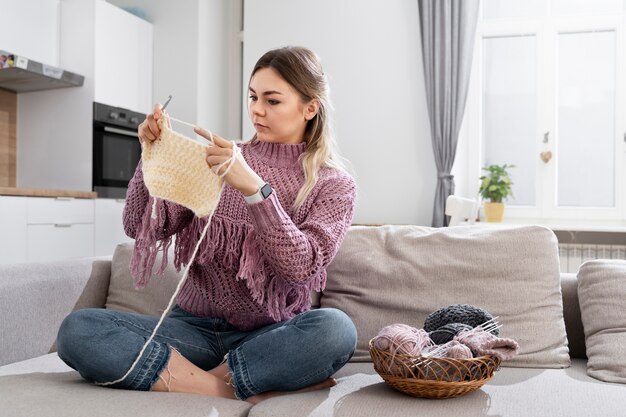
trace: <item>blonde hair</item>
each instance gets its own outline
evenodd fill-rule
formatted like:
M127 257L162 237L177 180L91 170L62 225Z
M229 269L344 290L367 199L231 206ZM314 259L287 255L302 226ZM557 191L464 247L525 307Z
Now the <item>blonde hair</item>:
M272 68L300 94L303 104L315 99L320 103L317 114L307 122L304 135L306 149L299 159L306 179L294 201L293 207L295 211L300 207L309 195L317 182L319 169L325 166L331 167L345 171L331 127L331 112L332 108L329 98L329 86L318 57L313 51L302 47L285 47L268 51L258 60L251 74L250 80L259 69ZM250 142L254 142L258 139L256 133Z

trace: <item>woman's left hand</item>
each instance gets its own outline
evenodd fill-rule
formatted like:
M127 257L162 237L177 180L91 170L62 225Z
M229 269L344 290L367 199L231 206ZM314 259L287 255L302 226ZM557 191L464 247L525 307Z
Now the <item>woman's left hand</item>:
M245 196L253 195L264 182L249 166L239 151L238 153L235 161L227 174L223 177L224 181L234 188L240 191ZM222 174L227 168L228 164L224 164L228 160L233 156L233 146L231 142L215 134L211 134L204 129L197 127L193 129L197 134L209 140L213 139L213 145L209 145L207 152L206 161L210 169L218 175ZM225 165L219 168L221 164Z

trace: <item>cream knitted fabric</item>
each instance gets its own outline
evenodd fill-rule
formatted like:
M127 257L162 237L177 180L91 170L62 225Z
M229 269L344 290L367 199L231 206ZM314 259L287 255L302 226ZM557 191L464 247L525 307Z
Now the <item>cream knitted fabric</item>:
M142 153L142 160L144 181L151 196L160 198L180 204L190 209L199 217L204 217L212 213L218 203L223 180L210 169L206 162L206 150L208 146L200 143L172 130L167 126L166 118L162 117L158 122L162 133L158 139L150 143L144 143Z

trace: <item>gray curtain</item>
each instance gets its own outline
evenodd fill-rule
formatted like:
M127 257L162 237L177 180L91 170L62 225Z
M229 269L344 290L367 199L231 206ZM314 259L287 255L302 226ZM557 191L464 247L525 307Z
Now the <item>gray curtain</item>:
M446 198L454 192L455 185L453 177L450 173L455 157L460 127L462 121L468 89L479 4L479 0L418 0L420 19L425 81L433 149L437 170L437 181L432 224L433 227L447 226L447 220L444 214Z

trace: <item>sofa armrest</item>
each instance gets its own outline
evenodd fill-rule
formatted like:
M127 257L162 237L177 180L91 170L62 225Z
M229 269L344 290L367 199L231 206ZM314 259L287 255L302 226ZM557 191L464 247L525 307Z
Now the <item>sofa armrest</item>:
M61 322L74 308L103 307L106 299L110 277L110 258L83 258L64 261L5 265L0 265L0 366L35 357L48 353L55 340Z

